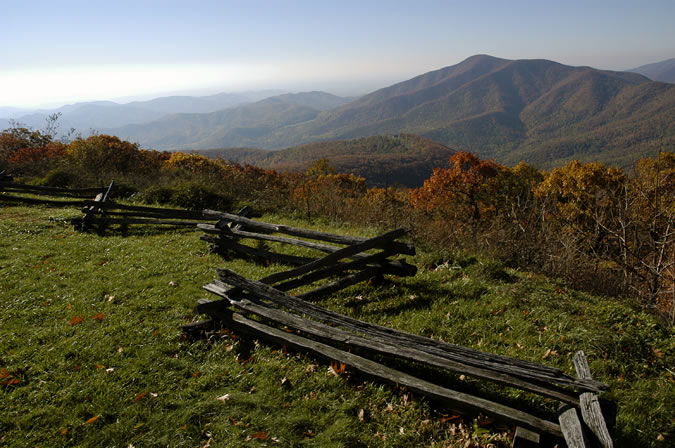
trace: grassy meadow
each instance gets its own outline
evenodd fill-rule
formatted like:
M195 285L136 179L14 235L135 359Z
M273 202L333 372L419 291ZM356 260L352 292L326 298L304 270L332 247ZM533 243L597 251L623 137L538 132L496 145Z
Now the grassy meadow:
M217 298L200 287L216 278L216 268L225 266L255 280L284 266L264 266L238 259L226 260L210 251L196 230L154 230L132 225L127 236L112 228L102 235L75 232L68 220L80 213L76 209L0 205L0 447L49 447L66 446L121 447L175 446L198 447L273 446L415 447L509 446L512 429L483 418L459 418L450 411L402 389L380 385L349 374L336 374L327 363L225 330L192 340L179 327L199 319L191 310L200 298ZM420 253L409 260L420 268L416 278L391 279L380 285L359 284L320 302L324 306L354 317L486 351L536 361L573 373L572 353L584 349L595 378L612 386L603 397L615 401L618 411L613 436L618 447L666 447L675 441L675 337L635 303L577 292L543 276L508 269L497 262L465 255ZM528 394L440 371L399 364L401 369L459 390L476 393L555 420L557 403ZM339 233L372 236L379 230L315 223L315 228ZM264 216L262 220L308 227L308 223L277 216Z

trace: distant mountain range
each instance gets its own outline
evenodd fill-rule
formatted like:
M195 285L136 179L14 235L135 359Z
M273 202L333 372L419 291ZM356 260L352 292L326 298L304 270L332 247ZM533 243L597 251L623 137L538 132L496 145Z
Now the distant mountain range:
M574 159L603 161L614 165L629 166L638 158L655 154L662 136L669 145L675 133L675 85L653 82L641 74L600 70L587 67L573 67L546 60L508 60L478 54L458 64L421 75L340 105L341 99L322 92L284 95L210 114L182 114L165 117L155 122L105 130L153 148L182 150L229 147L285 148L312 142L349 139L377 135L415 134L428 138L448 147L476 152L479 156L510 164L524 160L544 168ZM323 109L317 105L318 99L325 100Z
M200 154L213 158L220 158L234 162L251 164L265 168L272 168L283 171L303 172L315 161L321 158L327 158L338 172L354 174L365 178L370 186L383 187L397 185L409 187L417 187L422 185L425 179L430 177L434 168L447 166L449 157L456 152L452 149L425 138L407 134L392 136L375 136L343 141L332 141L312 143L276 151L269 151L258 149L234 148L199 151Z
M124 104L108 101L83 102L52 109L31 110L5 107L0 107L0 130L9 127L11 119L25 126L37 129L44 128L47 118L51 115L57 113L62 114L58 120L59 129L66 131L70 128L74 128L81 133L86 134L93 130L97 131L104 128L113 128L120 127L130 124L137 124L155 121L168 114L183 113L205 113L254 102L283 92L275 90L239 93L223 93L207 96L176 96L162 97L146 101L136 101Z
M675 83L675 58L659 62L645 65L629 70L631 72L638 73L643 75L654 81L666 82L671 83Z
M226 94L209 97L172 97L126 104L99 102L63 107L62 128L71 126L69 120L78 120L99 131L137 142L146 148L177 150L200 150L212 148L251 148L274 150L315 143L306 147L318 155L326 152L322 147L337 151L338 146L318 142L349 140L380 135L414 134L436 142L442 147L475 152L481 157L512 165L524 160L541 168L549 168L573 159L585 161L599 160L609 164L627 167L639 158L656 154L660 146L671 150L675 141L675 84L653 81L643 74L600 70L588 67L573 67L546 60L509 60L478 54L452 66L427 73L358 98L343 98L321 91L270 96L270 92L238 95ZM646 66L645 73L666 73L669 61ZM265 152L238 149L241 157L257 157ZM347 148L361 147L350 143Z
M322 112L348 103L353 99L340 97L324 92L305 92L307 93L285 94L267 98L260 101L210 113L196 114L178 114L168 115L159 120L147 124L129 125L115 129L103 129L103 132L113 134L125 139L139 142L144 146L161 149L196 149L249 146L267 148L275 146L262 143L276 132L285 128L292 129L294 125L315 119Z

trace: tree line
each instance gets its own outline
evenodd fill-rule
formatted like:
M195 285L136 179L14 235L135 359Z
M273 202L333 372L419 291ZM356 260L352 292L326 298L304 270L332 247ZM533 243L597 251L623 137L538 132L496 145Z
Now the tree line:
M325 219L389 228L404 226L410 228L415 242L442 256L455 251L480 252L497 257L512 267L533 270L560 278L571 286L613 296L638 298L643 305L661 314L671 326L675 321L675 154L662 150L657 157L640 159L631 173L599 163L572 162L547 172L524 163L509 167L464 151L450 156L447 167L436 169L420 188L368 188L364 178L337 172L327 159L318 160L304 173L284 173L189 153L143 150L137 145L109 135L96 135L65 142L57 140L49 133L17 127L0 132L0 167L25 182L63 187L100 186L114 179L120 186L120 193L134 200L193 208L233 209L244 203L261 211L293 214L310 220Z

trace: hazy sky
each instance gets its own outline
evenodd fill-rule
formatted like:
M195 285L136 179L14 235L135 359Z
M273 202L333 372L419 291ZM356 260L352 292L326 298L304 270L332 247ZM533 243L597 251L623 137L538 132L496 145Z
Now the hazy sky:
M163 1L137 0L48 0L0 0L2 23L0 29L0 106L21 106L54 105L94 99L146 98L173 93L199 94L267 88L298 90L320 89L339 94L361 94L436 69L457 63L474 54L486 54L509 59L547 58L566 64L620 70L675 57L675 0L554 1L480 0L467 1L439 0L376 1L210 0Z

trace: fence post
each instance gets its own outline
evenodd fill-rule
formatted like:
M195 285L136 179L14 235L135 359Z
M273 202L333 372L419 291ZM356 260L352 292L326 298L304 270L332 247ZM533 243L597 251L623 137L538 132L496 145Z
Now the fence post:
M86 231L93 223L95 214L99 211L103 214L105 213L105 210L92 204L88 209L81 221L81 230ZM114 179L110 184L105 193L99 193L94 200L94 201L102 204L108 200L112 196L112 192L114 188L115 184ZM102 219L98 229L101 233L105 228L105 219Z

